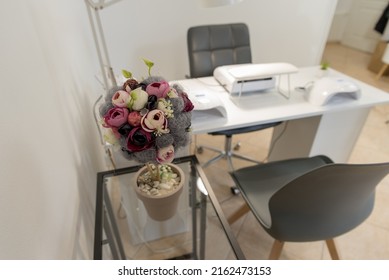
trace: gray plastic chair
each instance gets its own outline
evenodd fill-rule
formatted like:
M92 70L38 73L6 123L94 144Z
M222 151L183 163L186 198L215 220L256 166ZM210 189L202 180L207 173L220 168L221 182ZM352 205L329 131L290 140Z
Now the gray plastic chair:
M208 76L212 76L215 68L219 66L248 63L252 63L249 31L247 25L243 23L233 23L229 24L224 24L197 26L189 28L187 34L187 42L190 70L190 78L195 78ZM246 156L235 153L232 146L232 136L236 134L252 132L276 126L282 122L273 123L243 127L235 129L221 131L209 133L211 135L220 135L225 136L225 145L224 150L217 149L213 147L205 146L196 147L199 152L204 148L217 152L217 156L211 159L203 165L204 167L223 158L227 158L230 170L233 170L232 157L250 161L255 163L259 163L258 161Z
M335 164L327 156L314 156L316 157L294 159L272 162L253 166L237 170L231 174L235 182L247 204L241 208L228 219L231 224L250 210L262 226L275 240L269 259L279 259L284 242L304 242L326 240L332 259L339 259L333 239L353 229L363 222L371 213L374 205L375 189L378 183L389 173L389 163L367 164Z

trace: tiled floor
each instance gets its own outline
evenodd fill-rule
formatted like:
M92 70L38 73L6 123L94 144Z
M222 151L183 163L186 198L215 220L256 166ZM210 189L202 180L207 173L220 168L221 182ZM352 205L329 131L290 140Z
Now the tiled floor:
M381 182L377 192L375 208L368 220L354 230L342 236L335 239L341 259L389 259L389 175ZM349 161L355 163L389 161L389 125L385 123L389 118L389 106L379 106L372 110ZM367 69L371 55L336 44L332 43L327 45L322 59L328 61L331 67L383 90L389 92L389 77L382 77L379 81L375 80L376 74ZM259 225L250 212L234 224L232 227L245 254L248 259L266 259L270 250L273 241ZM233 183L227 172L227 163L223 160L206 168L205 171L226 214L232 213L242 202L242 197L232 195L230 188ZM311 242L309 243L286 243L280 259L330 259L329 255L324 242ZM234 142L241 141L240 153L255 157L260 160L264 159L269 145L272 130L269 129L265 131L247 134L243 136L234 137ZM202 135L197 137L197 142L222 147L224 138L220 137ZM203 162L213 156L214 152L206 151L197 157ZM250 164L236 159L234 163L236 168Z

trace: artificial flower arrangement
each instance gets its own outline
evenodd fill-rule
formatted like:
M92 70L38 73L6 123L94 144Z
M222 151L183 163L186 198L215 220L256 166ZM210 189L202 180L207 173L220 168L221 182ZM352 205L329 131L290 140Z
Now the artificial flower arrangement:
M131 72L123 70L123 75L127 80L121 85L110 89L106 96L105 101L100 108L100 113L102 120L102 125L105 129L104 140L111 144L118 146L122 154L128 159L147 164L149 171L149 181L154 182L164 177L173 177L166 174L170 167L165 164L173 161L177 149L186 146L190 140L191 112L194 107L188 96L179 85L170 86L168 82L161 77L151 75L151 69L154 65L150 60L143 59L148 69L149 77L140 81L134 78Z

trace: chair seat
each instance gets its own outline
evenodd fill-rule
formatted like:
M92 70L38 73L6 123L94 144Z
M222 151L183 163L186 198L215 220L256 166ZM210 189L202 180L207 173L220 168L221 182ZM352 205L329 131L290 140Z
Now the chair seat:
M332 162L328 157L322 156L317 156L310 158L292 159L288 160L271 162L266 164L261 164L243 168L231 173L233 179L256 217L265 227L270 228L272 223L269 207L269 200L278 190L294 179L309 171Z
M316 156L309 158L302 158L276 161L240 169L231 173L236 184L239 188L246 203L227 219L231 224L250 210L266 232L275 239L268 259L279 259L284 242L309 242L325 240L332 259L340 259L333 239L354 229L367 219L372 212L374 205L376 187L381 180L389 174L389 162L366 164L335 163L326 156Z
M283 122L276 122L272 123L264 124L250 126L246 127L239 128L226 130L208 133L211 135L215 135L232 136L232 135L245 133L257 131L265 129L276 126L282 123Z

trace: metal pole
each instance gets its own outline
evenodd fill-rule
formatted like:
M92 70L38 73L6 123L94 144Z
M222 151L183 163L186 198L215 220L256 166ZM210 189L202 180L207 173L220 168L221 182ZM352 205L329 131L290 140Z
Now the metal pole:
M107 47L104 34L100 17L99 11L103 9L122 0L114 0L106 2L105 0L100 0L96 3L91 0L85 0L85 2L91 27L100 66L103 79L103 83L106 91L113 86L117 85L114 73L110 61Z
M104 53L105 63L106 69L107 67L109 77L111 80L111 86L115 86L117 85L115 77L113 71L110 61L107 48L104 34L98 9L95 9L95 15L98 28L100 36L100 40Z

